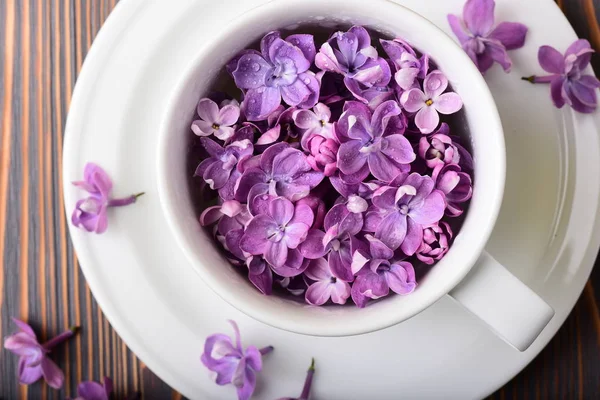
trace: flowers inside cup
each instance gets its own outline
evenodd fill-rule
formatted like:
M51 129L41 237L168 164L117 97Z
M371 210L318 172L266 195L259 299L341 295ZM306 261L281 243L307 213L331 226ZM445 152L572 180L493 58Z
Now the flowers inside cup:
M193 167L194 203L198 206L200 223L207 228L229 261L264 295L279 294L301 297L310 305L345 304L350 298L360 308L391 293L407 295L414 291L421 276L449 251L472 195L473 161L461 138L465 138L461 97L453 91L447 77L426 54L415 49L400 38L374 40L364 27L354 26L345 31L335 31L322 41L304 32L285 35L277 31L267 33L256 47L245 49L224 66L230 85L219 82L219 87L234 88L223 92L212 92L199 100L196 119L191 123L192 143L189 158Z

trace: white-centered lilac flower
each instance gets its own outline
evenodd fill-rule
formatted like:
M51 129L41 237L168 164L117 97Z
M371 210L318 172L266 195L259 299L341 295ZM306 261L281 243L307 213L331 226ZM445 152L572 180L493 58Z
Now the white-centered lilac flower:
M225 141L232 137L234 133L234 129L233 125L237 122L240 115L240 109L238 103L225 102L219 107L214 101L208 98L204 98L199 101L197 108L197 112L200 119L193 121L191 128L194 133L198 136L206 136L213 135L220 139Z
M435 70L428 74L423 81L423 91L419 88L413 88L403 93L400 98L400 102L405 110L411 113L416 113L415 118L415 124L423 134L428 134L434 131L439 125L439 117L438 113L445 114L452 114L460 110L463 104L459 94L452 92L444 92L448 86L448 81L444 74L439 70Z
M235 191L235 199L244 202L249 202L253 201L247 197L254 187L254 193L268 193L275 196L284 196L290 200L295 201L307 196L311 189L315 188L323 179L324 175L318 171L314 171L306 159L306 155L301 151L291 147L286 143L278 143L271 146L261 155L258 166L245 169L237 184Z
M85 381L80 383L77 387L77 397L72 400L109 400L111 394L113 390L113 383L111 379L107 377L105 377L102 384L94 381Z
M137 198L144 194L143 192L123 198L117 199L111 198L112 182L107 173L99 166L93 163L87 163L84 168L84 181L73 181L72 184L88 192L90 196L77 202L71 217L71 221L73 225L84 229L89 232L94 232L100 234L106 231L108 224L107 210L111 207L116 207L125 206L136 202Z
M413 48L401 39L397 38L393 40L379 40L382 46L396 70L394 78L399 87L405 91L414 87L417 83L417 78L422 80L426 77L429 67L429 59L428 55L424 54L419 58Z
M337 32L333 34L329 40L322 45L315 59L315 65L322 70L342 74L345 78L345 83L348 80L354 80L368 86L385 86L389 83L391 76L391 72L389 66L386 61L378 56L377 51L371 44L371 39L369 34L366 29L360 26L354 26L347 32Z
M410 143L403 134L406 127L406 122L399 106L395 101L391 100L383 103L376 108L373 113L365 104L357 102L346 102L344 112L335 126L336 133L341 144L338 153L338 166L341 172L348 175L355 174L357 182L364 180L370 172L379 180L390 182L403 171L402 165L406 165L414 161L416 156Z
M379 239L389 247L394 250L400 247L406 255L413 255L421 244L423 237L423 227L436 223L443 217L446 206L444 195L441 191L434 189L435 182L428 176L422 176L417 173L413 173L406 178L401 187L384 187L376 191L372 199L373 204L366 216L364 225L365 230L375 232L375 237Z
M566 103L575 110L582 113L592 113L597 108L597 90L600 86L600 82L595 76L583 73L591 61L591 56L594 51L587 40L579 39L569 46L564 55L551 46L541 46L538 52L538 60L542 68L552 75L521 78L532 83L549 83L552 101L557 108L562 108Z
M312 305L323 305L329 300L337 304L345 304L351 293L351 288L348 282L339 279L332 273L329 263L322 257L310 261L308 268L305 272L305 276L313 282L308 288L305 294L306 302Z
M19 332L9 336L4 339L4 348L9 351L19 356L18 367L18 375L20 383L26 385L32 384L43 377L49 386L55 389L61 388L64 381L64 375L62 370L47 356L55 347L64 342L75 334L77 328L72 328L42 344L39 343L36 335L32 328L26 323L12 317L13 322L18 326Z
M271 200L266 213L257 215L249 222L240 242L241 249L252 255L263 255L268 263L275 267L283 267L288 261L288 256L301 258L299 264L304 261L298 252L293 252L304 240L313 222L314 216L310 206L303 204L295 205L286 198L279 197Z
M253 153L253 144L248 140L243 140L234 142L228 145L223 148L213 140L206 138L200 138L201 143L209 156L200 163L195 172L195 176L201 176L209 185L211 189L219 191L219 195L225 200L230 200L234 198L234 190L237 182L241 175L240 169L240 163L245 160L251 157Z
M351 269L352 253L362 247L362 242L354 236L363 229L363 214L367 209L367 202L358 196L352 195L347 203L339 203L332 207L325 217L324 224L325 232L319 229L311 229L308 233L306 238L299 248L302 255L308 259L317 259L326 256L332 274L337 278L350 283L354 278Z
M404 261L391 261L394 256L394 252L381 241L369 235L365 236L369 243L369 247L368 251L360 250L353 253L353 270L357 271L357 276L351 290L352 299L359 308L365 307L369 299L376 299L387 296L390 290L398 294L403 295L411 293L416 288L416 282L414 269L411 263Z
M238 400L248 400L254 392L256 384L256 373L262 371L262 356L272 351L274 347L270 346L258 350L255 346L249 346L244 350L241 343L240 333L237 325L234 321L230 320L232 326L235 334L235 342L233 342L229 336L222 334L213 334L206 339L204 346L204 351L201 357L201 361L207 369L216 373L216 384L221 385L231 384L237 389Z
M417 250L415 254L418 259L428 265L432 265L436 261L440 260L448 252L450 245L450 241L453 237L453 233L448 223L442 221L438 223L424 228L423 233L423 240L420 247Z
M257 121L266 119L281 103L282 98L286 104L303 108L313 107L318 102L319 83L314 74L309 69L316 52L312 35L299 34L290 36L283 40L278 32L270 32L261 40L261 53L255 52L248 52L239 57L236 69L232 72L236 85L241 89L247 90L242 107L246 117L250 121Z
M512 62L506 51L521 48L524 44L527 31L527 27L521 23L509 22L502 22L493 29L495 0L467 0L463 9L463 21L456 15L449 14L447 18L452 30L459 40L462 47L483 74L497 61L507 73L511 70Z
M456 164L439 164L433 169L432 178L435 182L435 188L443 192L446 200L446 213L448 216L455 217L462 215L463 211L462 204L468 201L472 196L472 181L470 175L462 171L460 166Z
M334 124L330 122L331 114L329 107L319 102L314 108L314 111L306 110L299 110L294 113L294 120L297 126L306 131L302 134L301 143L302 148L310 154L307 157L307 161L314 170L323 172L325 176L332 176L337 169L337 152L339 148L339 143L337 138L334 133Z
M303 388L301 395L297 398L285 397L277 400L309 400L313 377L315 372L315 361L313 357L310 367L308 368Z

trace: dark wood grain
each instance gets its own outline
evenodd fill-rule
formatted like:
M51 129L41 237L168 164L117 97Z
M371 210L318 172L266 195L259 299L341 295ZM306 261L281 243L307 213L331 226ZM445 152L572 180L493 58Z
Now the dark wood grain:
M0 0L0 182L0 334L0 338L13 331L10 315L30 321L43 340L73 325L82 326L78 336L56 352L54 359L64 368L66 377L65 387L58 392L41 383L27 386L18 385L16 378L16 356L0 350L0 399L60 399L74 395L79 381L110 376L114 379L117 399L138 391L144 399L181 399L180 395L161 381L133 355L112 329L94 300L79 269L76 255L67 234L67 225L62 208L61 167L63 131L74 83L93 38L117 0ZM575 308L560 331L543 352L519 375L490 398L495 399L599 399L600 393L600 268L595 268ZM580 37L586 37L600 51L600 0L557 0ZM593 62L597 71L600 66L597 56Z

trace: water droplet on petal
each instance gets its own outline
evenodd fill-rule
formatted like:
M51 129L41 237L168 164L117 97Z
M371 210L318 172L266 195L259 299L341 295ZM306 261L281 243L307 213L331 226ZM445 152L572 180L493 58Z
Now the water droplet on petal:
M260 65L258 63L254 63L252 66L252 67L254 70L254 71L258 72L260 69Z
M310 80L311 79L307 78L304 80L305 84L310 84Z

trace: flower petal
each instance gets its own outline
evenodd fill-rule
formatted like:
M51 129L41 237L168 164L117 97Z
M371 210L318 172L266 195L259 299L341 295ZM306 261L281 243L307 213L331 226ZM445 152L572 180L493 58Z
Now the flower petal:
M307 303L312 305L319 306L324 304L330 299L332 290L333 288L330 282L326 281L318 281L310 285L305 294L305 299Z
M359 152L364 145L358 140L352 140L341 144L338 150L338 166L341 171L346 174L353 174L361 170L367 161L367 154Z
M328 256L328 262L332 275L339 279L343 281L350 282L353 280L353 274L351 266L352 262L352 257L348 247L344 248L341 248L337 251L331 251Z
M458 39L461 44L462 44L469 40L470 36L468 32L462 22L458 16L451 14L447 15L448 22L453 32Z
M485 53L489 55L493 60L501 65L505 72L510 72L512 66L512 62L509 56L505 47L499 41L495 40L486 40Z
M424 201L421 206L410 211L408 215L414 221L419 224L427 226L439 221L443 217L443 212L446 206L443 193L438 190L434 190Z
M410 216L407 220L407 226L406 235L401 245L401 249L406 255L411 256L415 253L420 246L423 241L423 228L420 224L416 223Z
M97 382L91 381L86 381L80 383L77 387L77 391L78 397L82 398L86 400L108 400L107 392L104 387L104 386Z
M424 94L427 99L435 99L441 95L446 89L448 85L448 80L442 72L438 70L435 70L430 73L427 76L424 80L423 83Z
M233 75L236 85L241 89L257 89L264 86L266 77L271 67L267 61L260 55L252 53L248 53L243 55L238 61L237 68L233 71Z
M452 114L460 110L463 104L461 98L457 93L451 92L447 92L437 97L433 105L438 112L442 114Z
M426 106L425 102L427 99L426 95L418 88L413 88L401 94L400 100L403 108L408 112L416 112Z
M395 162L399 164L408 164L412 162L416 159L416 155L410 143L405 136L398 134L394 134L385 137L382 139L381 152L383 153Z
M249 400L254 392L256 383L256 376L255 372L251 369L246 369L243 378L243 386L237 389L238 400Z
M269 213L275 222L280 225L285 225L291 220L294 215L294 205L288 200L284 198L276 198L271 200L269 204Z
M311 63L315 60L316 50L313 35L307 34L293 34L295 35L288 36L285 40L290 43L299 48L302 52L305 58Z
M321 258L325 255L327 250L323 244L323 240L325 233L318 229L312 229L308 231L305 241L300 244L299 249L302 255L307 258L312 260Z
M28 385L33 383L39 380L42 376L42 370L41 365L31 366L27 366L27 358L21 357L18 363L18 369L19 381L21 384Z
M283 239L277 242L268 241L265 249L264 256L268 263L276 267L282 267L285 263L287 259L288 252L288 248L286 243Z
M512 22L502 22L496 26L489 36L489 38L499 40L507 50L514 50L523 47L528 29L527 26L520 23Z
M407 232L407 217L397 212L393 212L381 220L375 232L375 237L380 240L390 248L394 250L400 246L404 240Z
M383 259L385 260L393 258L394 253L389 247L384 244L381 240L377 239L371 235L365 235L365 237L369 243L369 250L371 259Z
M12 320L17 326L20 330L29 336L37 340L36 335L31 326L24 322L20 320L15 318L11 318Z
M550 46L544 45L539 48L538 53L538 60L541 67L546 71L550 73L557 74L562 74L564 67L564 59L563 55L554 48Z
M250 268L248 276L250 281L259 291L265 295L269 295L272 293L273 277L272 270L267 265L260 273L254 274ZM260 257L254 257L252 262ZM264 264L266 262L261 259Z
M551 81L550 86L551 97L554 104L556 108L561 108L565 105L565 100L563 97L563 87L567 81L561 76L557 76Z
M249 253L254 255L263 254L267 249L269 241L267 237L269 229L277 229L277 225L272 218L266 215L258 215L251 220L247 227L245 232L240 241L240 248Z
M219 118L219 107L215 102L208 98L204 98L199 101L197 108L197 112L201 119L212 125L212 124L217 122Z
M384 182L391 182L395 178L403 172L396 163L384 153L380 151L376 151L369 154L367 159L370 171L376 178Z
M415 120L415 124L423 134L428 134L433 132L437 127L439 123L439 116L437 111L434 107L430 106L425 106L416 113Z
M263 87L265 86L255 89L249 89L246 93L244 100L245 112L246 118L250 121L260 121L266 119L270 113L276 109L281 103L281 97L279 89L274 87Z
M400 262L391 265L389 272L386 273L386 279L391 290L396 293L401 295L405 295L413 292L416 287L415 273L412 265L408 262Z
M232 105L225 105L219 112L219 117L218 115L217 123L220 125L230 126L236 123L240 115L240 110L238 106Z
M312 92L307 86L303 80L298 77L291 85L285 86L280 86L281 96L284 102L291 106L296 106L303 102L310 96ZM308 80L311 78L304 78Z
M463 10L463 18L468 29L474 34L480 36L487 36L494 23L494 16L495 0L468 0L465 4Z
M42 375L49 386L55 389L59 389L62 387L64 380L64 375L61 369L51 360L47 357L44 357L41 362L41 367Z

